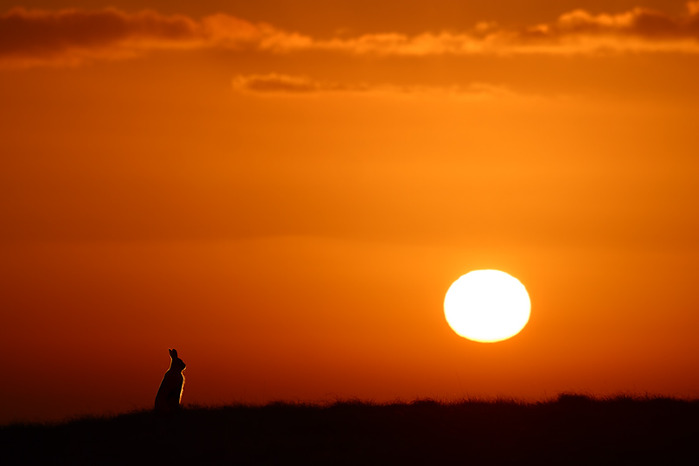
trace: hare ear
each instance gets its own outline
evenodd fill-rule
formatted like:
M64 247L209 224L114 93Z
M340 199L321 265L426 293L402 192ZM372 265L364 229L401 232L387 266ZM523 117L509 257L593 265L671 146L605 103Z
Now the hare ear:
M177 357L177 351L174 349L170 349L172 350L169 350L170 355L172 359L176 359Z

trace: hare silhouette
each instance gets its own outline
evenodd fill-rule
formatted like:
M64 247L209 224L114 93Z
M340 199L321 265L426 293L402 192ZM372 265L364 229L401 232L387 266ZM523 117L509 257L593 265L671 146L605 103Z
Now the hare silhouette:
M161 383L155 399L155 411L158 413L167 414L176 412L180 408L180 404L183 391L184 381L184 377L182 373L187 365L179 358L175 349L168 349L171 359L170 367L165 374Z

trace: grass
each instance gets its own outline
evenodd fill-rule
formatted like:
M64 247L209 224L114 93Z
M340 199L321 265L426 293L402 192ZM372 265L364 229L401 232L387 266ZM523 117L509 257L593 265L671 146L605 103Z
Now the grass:
M467 401L448 404L423 399L410 403L376 404L345 400L328 406L277 403L261 406L190 407L171 417L159 417L148 411L134 412L108 418L83 418L59 424L17 424L0 427L0 461L3 465L26 464L114 465L231 464L340 464L355 465L378 464L558 464L563 465L618 464L699 464L699 402L660 398L640 398L624 397L597 399L575 394L563 394L556 401L528 404L511 401Z

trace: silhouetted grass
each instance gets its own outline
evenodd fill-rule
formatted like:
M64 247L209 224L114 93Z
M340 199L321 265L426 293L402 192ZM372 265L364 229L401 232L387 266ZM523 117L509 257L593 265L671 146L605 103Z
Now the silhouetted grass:
M410 403L376 404L353 401L342 401L328 406L276 403L264 406L190 407L171 417L159 417L150 412L134 412L110 418L86 418L53 425L11 425L0 428L1 449L0 464L134 465L211 464L519 464L597 465L602 464L699 464L699 402L663 398L629 398L594 399L581 395L563 394L556 401L528 404L511 401L469 401L450 403L421 400Z

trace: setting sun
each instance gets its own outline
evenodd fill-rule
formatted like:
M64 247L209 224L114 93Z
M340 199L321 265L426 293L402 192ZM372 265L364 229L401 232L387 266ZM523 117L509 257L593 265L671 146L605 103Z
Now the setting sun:
M510 338L520 332L528 322L530 314L530 300L526 290L519 280L504 272L496 270L476 270L462 276L451 285L445 297L444 306L446 320L454 331L462 337L479 342L496 342Z

